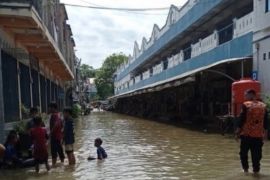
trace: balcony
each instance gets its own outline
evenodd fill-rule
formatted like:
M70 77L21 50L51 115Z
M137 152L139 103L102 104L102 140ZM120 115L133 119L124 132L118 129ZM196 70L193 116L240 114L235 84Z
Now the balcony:
M252 56L252 41L253 35L252 33L248 33L216 47L209 51L200 55L190 59L179 64L166 70L160 71L147 79L143 80L135 81L134 85L128 88L124 88L116 92L116 95L123 94L136 91L137 90L155 86L163 83L166 81L170 81L182 78L187 76L208 66L213 66L219 63L226 62L227 59L234 59Z
M15 44L21 45L29 54L37 59L43 66L52 71L53 74L57 79L66 81L71 80L75 77L73 74L65 60L57 44L56 32L54 23L50 20L48 20L48 16L46 8L43 7L44 3L48 3L47 1L37 0L1 0L0 5L0 16L1 28L14 40Z

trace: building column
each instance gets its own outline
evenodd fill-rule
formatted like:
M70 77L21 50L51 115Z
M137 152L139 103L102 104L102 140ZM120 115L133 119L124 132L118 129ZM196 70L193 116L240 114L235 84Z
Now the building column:
M41 114L42 112L42 102L41 93L41 89L40 76L40 69L38 72L38 84L39 98L39 108L40 106L39 110Z
M22 106L21 93L21 89L20 74L21 76L20 71L19 62L17 59L17 73L18 87L18 93L19 107L19 117L21 121L22 119Z
M33 87L32 89L33 80L31 70L32 68L30 63L29 66L29 70L30 80L29 84L30 88L30 93L31 105L31 109L33 106Z
M2 49L0 44L0 143L3 143L4 141L4 132L5 122L4 118L5 120L4 113L4 106L3 91L3 87L2 72L2 53L1 55Z

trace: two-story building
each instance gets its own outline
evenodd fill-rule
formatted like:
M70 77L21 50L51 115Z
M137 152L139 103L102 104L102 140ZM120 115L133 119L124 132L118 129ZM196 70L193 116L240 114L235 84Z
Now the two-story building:
M25 118L27 111L25 110L34 107L39 107L41 112L47 112L48 104L53 101L57 102L60 108L65 105L65 93L69 85L71 85L74 78L76 60L74 50L75 43L72 37L72 32L70 27L67 23L68 17L64 5L58 0L42 1L44 0L1 0L0 3L0 130L0 137L3 138L3 129L8 129L16 122Z
M266 65L269 53L269 0L189 0L185 5L180 8L172 6L169 12L165 25L161 28L156 25L153 28L152 35L149 39L143 38L142 42L140 47L136 41L135 43L133 53L128 62L120 66L115 74L115 96L111 98L115 103L115 107L116 111L129 114L171 120L193 121L206 123L203 120L215 119L216 116L230 113L231 91L231 85L233 81L246 77L256 76L256 71L258 71L258 77L262 84L263 89L263 93L269 93L269 73Z

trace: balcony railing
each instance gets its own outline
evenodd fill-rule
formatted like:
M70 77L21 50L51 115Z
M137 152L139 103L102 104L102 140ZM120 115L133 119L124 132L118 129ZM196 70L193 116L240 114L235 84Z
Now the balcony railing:
M245 16L239 19L234 19L234 38L241 36L250 32L253 31L254 25L254 13L250 13Z
M212 65L224 60L225 59L235 59L244 57L252 55L252 40L253 36L252 32L247 34L242 36L234 39L228 42L220 45L213 49L199 56L197 56L174 67L169 69L164 70L158 74L154 74L150 78L136 82L135 84L130 84L129 88L122 88L116 91L116 95L143 88L147 87L147 86L155 84L159 82L169 80L167 79L173 78L180 75L184 75L184 74L206 66ZM238 47L242 47L239 51Z

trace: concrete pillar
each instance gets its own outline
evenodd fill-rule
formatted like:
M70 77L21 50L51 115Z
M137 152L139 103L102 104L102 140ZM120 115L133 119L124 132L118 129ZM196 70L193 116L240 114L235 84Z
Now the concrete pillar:
M40 71L38 71L38 84L39 98L39 108L40 106L39 110L41 114L42 112L42 102L41 93L40 80Z
M33 107L33 91L32 87L33 81L31 70L31 62L29 65L29 70L30 80L29 84L30 88L30 95L31 103L31 107Z
M22 109L21 94L21 88L20 77L20 73L19 62L17 59L17 75L18 89L18 95L19 109L19 119L22 120Z
M4 114L4 106L3 91L3 85L2 81L3 83L2 76L2 61L1 57L2 59L1 50L1 44L0 46L0 143L3 143L4 141L4 132L5 122L4 117L5 119Z

